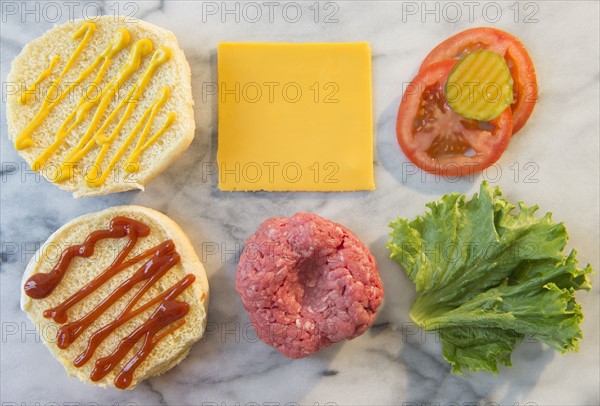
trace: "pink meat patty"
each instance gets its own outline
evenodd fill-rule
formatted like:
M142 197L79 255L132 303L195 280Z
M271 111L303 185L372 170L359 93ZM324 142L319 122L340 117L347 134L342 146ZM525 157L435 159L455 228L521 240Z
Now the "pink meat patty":
M336 342L357 337L366 331L372 324L383 298L382 284L374 257L355 235L343 226L310 213L299 213L290 218L272 218L263 222L255 233L247 241L240 259L236 280L236 287L259 338L290 358L302 358Z

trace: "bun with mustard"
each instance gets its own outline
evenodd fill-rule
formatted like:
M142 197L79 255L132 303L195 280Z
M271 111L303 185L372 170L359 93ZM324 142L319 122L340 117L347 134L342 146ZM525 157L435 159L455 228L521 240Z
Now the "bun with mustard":
M163 170L187 148L193 139L195 127L189 65L172 32L140 20L130 21L124 17L104 16L94 20L76 20L57 27L27 45L13 62L8 78L12 91L7 92L7 118L9 137L21 156L47 179L77 197L98 195L134 189L140 189Z

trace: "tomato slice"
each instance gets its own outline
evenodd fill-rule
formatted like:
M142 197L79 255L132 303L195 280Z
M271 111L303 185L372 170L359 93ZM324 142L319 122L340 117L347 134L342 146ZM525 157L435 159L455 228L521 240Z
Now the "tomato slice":
M533 63L525 47L517 38L506 32L493 28L481 27L466 30L451 37L441 43L431 51L422 63L420 72L433 63L450 59L459 59L463 56L476 50L487 49L498 53L506 59L514 81L514 98L515 102L511 105L513 121L513 134L517 133L525 124L530 116L538 99L538 87Z
M406 156L419 167L428 172L445 176L462 176L479 172L488 167L498 160L508 145L512 134L512 120L511 109L507 108L496 119L486 122L467 119L454 112L447 104L444 94L444 87L450 72L457 61L453 60L445 60L428 66L419 73L408 86L401 100L397 120L397 136L399 144Z

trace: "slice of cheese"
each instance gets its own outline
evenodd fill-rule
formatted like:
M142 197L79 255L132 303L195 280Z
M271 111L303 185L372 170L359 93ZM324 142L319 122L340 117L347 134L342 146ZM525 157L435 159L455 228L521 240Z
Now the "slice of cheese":
M371 55L369 43L220 43L218 49L218 143L219 189L229 191L349 191L374 189L373 164Z

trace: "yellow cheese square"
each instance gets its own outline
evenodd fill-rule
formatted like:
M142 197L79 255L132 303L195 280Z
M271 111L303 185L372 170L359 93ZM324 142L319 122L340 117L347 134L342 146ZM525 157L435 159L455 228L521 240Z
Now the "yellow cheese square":
M220 43L218 49L218 143L219 189L227 191L349 191L374 189L373 162L371 55L369 43Z

